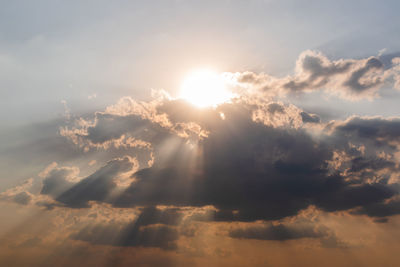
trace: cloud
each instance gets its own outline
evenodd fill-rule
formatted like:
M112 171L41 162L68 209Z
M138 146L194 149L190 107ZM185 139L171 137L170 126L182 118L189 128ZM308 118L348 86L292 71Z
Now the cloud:
M373 77L369 77L362 82L361 80L366 77L366 75L375 70L383 70L383 64L379 59L372 57L367 60L364 65L351 73L348 79L344 83L343 85L348 87L351 91L359 93L378 86L382 84L382 79L378 76Z
M182 149L169 156L175 159L175 163L158 159L152 167L138 171L135 175L136 180L113 204L118 206L141 205L186 205L193 206L212 205L219 209L215 214L214 220L241 220L245 221L277 219L295 215L299 211L311 205L315 205L320 208L329 211L345 210L382 201L395 195L395 189L383 183L348 183L343 175L331 174L327 163L333 156L334 144L315 141L302 129L277 128L256 122L251 118L251 111L238 104L233 104L219 108L227 117L219 123L218 127L210 129L210 135L200 143L202 164L197 171L186 166L192 166L188 160L181 158Z
M329 141L334 145L336 149L334 159L331 163L334 163L336 169L349 180L354 181L362 181L370 183L392 184L392 188L400 181L399 176L400 172L398 163L399 137L399 118L361 117L354 116L342 122L336 122L328 125L327 128L331 132Z
M174 226L180 221L181 215L174 209L161 210L154 207L148 207L143 210L136 220L127 224L113 223L89 225L77 232L71 235L72 239L84 241L94 244L101 245L107 245L129 247L135 247L139 246L144 247L157 247L168 250L175 249L176 245L175 241L179 238L179 232Z
M22 205L26 205L31 201L32 197L26 192L21 192L17 194L13 197L13 201L17 203Z
M163 98L149 102L137 102L129 97L124 97L115 105L107 107L106 111L102 112L96 112L93 121L87 120L79 120L79 127L64 127L60 128L60 134L68 138L85 149L87 151L91 148L102 148L107 149L112 145L117 148L121 147L142 148L151 150L154 143L158 143L169 137L178 137L197 140L207 136L207 132L202 129L198 124L192 121L188 122L172 122L167 115L159 110L165 102L169 103L168 99Z
M320 117L318 115L314 114L310 114L306 112L305 113L304 111L300 113L302 120L305 123L319 123L320 121Z
M136 224L138 224L142 226L155 224L176 225L181 221L183 215L179 210L179 209L170 208L166 209L159 209L153 206L143 208L136 222Z
M345 248L350 246L347 243L339 239L334 231L323 224L320 219L317 212L314 210L310 218L310 214L306 215L307 211L299 216L293 217L287 220L283 220L276 222L258 222L233 224L228 231L228 236L237 239L252 239L257 240L278 241L282 242L286 241L304 239L313 239L319 241L320 246L326 248Z
M321 53L313 51L306 51L301 53L296 63L296 76L290 78L283 86L284 88L296 91L306 90L310 90L324 86L328 83L330 78L333 76L347 72L350 68L352 64L350 61L346 61L342 60L338 61L331 61Z
M50 195L65 206L79 208L88 207L90 201L106 202L118 207L155 206L159 205L188 206L214 206L217 210L211 215L215 221L240 221L275 220L292 216L312 205L327 211L350 210L383 202L397 195L392 173L398 173L394 155L399 134L397 130L398 119L369 118L353 117L345 121L334 121L320 126L320 130L311 135L307 124L320 122L317 115L309 114L294 106L255 98L239 100L210 109L187 108L187 103L169 99L158 102L151 112L151 118L163 118L171 125L194 123L209 134L202 138L190 139L157 123L157 119L150 119L148 114L143 117L131 113L146 112L128 99L108 110L120 114L96 113L96 121L86 128L81 137L93 143L114 142L124 135L130 135L150 144L154 159L151 166L133 171L133 162L128 158L114 159L87 177L72 185L64 178L45 179L42 192ZM130 182L126 187L117 187L116 182L119 175L127 177L133 175L125 180ZM59 195L50 193L56 188L67 190ZM219 113L225 114L223 120ZM50 181L58 185L53 186Z
M388 72L388 76L392 75L394 82L394 87L399 90L400 90L400 57L395 57L397 58L393 58L391 64L392 62L393 67L392 67L391 71Z
M0 201L5 201L12 202L23 205L28 205L34 197L35 196L31 193L29 191L32 186L33 182L33 178L29 178L31 179L26 180L20 184L1 193L0 194Z
M282 96L289 94L297 94L301 92L310 92L318 90L323 90L330 94L336 95L345 99L356 100L364 98L373 98L377 96L379 89L383 86L386 81L389 82L398 89L399 73L398 61L395 57L392 62L385 68L383 61L378 57L371 57L363 59L347 59L331 60L321 53L316 51L307 50L301 53L296 63L295 74L281 78L262 73L258 74L250 72L237 73L232 75L227 75L236 82L239 87L244 86L247 88L252 87L257 88L267 96L271 97Z
M144 247L157 247L165 249L175 249L176 247L175 242L179 236L178 231L174 228L163 225L154 225L142 227L138 227L133 223L121 228L120 226L114 224L89 226L70 236L72 239L84 241L94 244L101 245L107 245L129 247L135 247L139 246Z
M50 172L50 176L45 178L41 194L52 195L54 199L66 206L76 208L89 207L88 201L106 201L106 198L110 196L114 189L117 189L117 179L119 175L132 171L135 165L134 161L128 157L121 158L112 160L92 174L76 183L70 183L65 178L65 168L61 170L61 176L58 170Z
M44 195L49 195L53 197L53 198L57 198L60 194L71 188L78 179L79 169L75 167L57 167L57 163L53 163L46 168L40 175L43 179L43 185L40 193Z
M360 208L355 211L354 214L361 214L366 215L372 217L384 217L400 214L400 200L398 196L388 200L377 203L373 203ZM386 221L382 221L387 223L387 219L386 218Z
M338 134L342 134L354 138L358 138L366 140L370 140L374 141L378 145L385 145L394 142L398 143L400 140L400 119L398 118L367 117L363 117L353 116L342 123L338 123L335 127L335 132Z
M318 238L323 237L327 235L326 231L322 231L318 229L316 229L314 225L301 223L290 225L286 225L281 223L276 225L269 223L269 224L253 226L244 227L232 230L229 232L229 236L235 238L255 239L260 240L268 240L281 241L297 239L304 238Z

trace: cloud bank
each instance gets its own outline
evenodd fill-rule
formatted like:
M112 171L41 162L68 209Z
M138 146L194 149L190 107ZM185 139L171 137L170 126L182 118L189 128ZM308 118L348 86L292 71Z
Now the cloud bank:
M319 240L322 247L347 248L334 231L313 219L302 221L298 219L302 213L311 210L326 214L346 214L346 216L371 218L375 222L387 223L391 217L400 214L399 179L400 117L371 117L355 115L343 120L323 121L318 114L310 113L288 102L285 96L319 90L351 100L376 97L381 88L391 83L395 88L398 81L398 63L396 57L388 67L379 57L331 60L319 52L305 51L297 61L294 75L280 78L250 72L225 74L229 85L240 89L236 98L212 108L197 108L182 100L173 98L163 91L156 93L151 101L137 101L127 96L103 110L80 117L71 115L65 125L60 125L59 133L78 154L87 161L87 167L53 162L33 180L1 193L0 200L27 206L36 206L59 212L80 212L84 210L95 210L102 205L114 211L129 209L135 217L120 221L116 219L101 221L94 214L90 223L81 222L78 227L70 227L67 232L70 240L105 246L155 248L167 251L178 251L186 240L198 236L203 224L221 226L223 230L217 232L234 239L278 241ZM247 87L245 94L239 92Z

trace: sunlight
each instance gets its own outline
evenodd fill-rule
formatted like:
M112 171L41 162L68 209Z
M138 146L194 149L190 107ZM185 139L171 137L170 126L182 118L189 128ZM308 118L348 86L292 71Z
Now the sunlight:
M181 89L180 95L179 97L187 101L196 106L201 107L206 107L215 106L219 104L223 103L227 101L233 97L232 93L227 90L224 81L220 75L210 70L205 69L201 70L198 70L191 73L185 78L182 84Z

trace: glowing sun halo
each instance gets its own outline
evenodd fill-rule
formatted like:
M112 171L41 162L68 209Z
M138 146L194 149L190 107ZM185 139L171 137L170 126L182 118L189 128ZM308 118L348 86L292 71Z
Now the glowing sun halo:
M199 70L191 73L185 78L182 84L180 94L180 98L185 100L196 106L200 107L204 107L215 106L222 103L227 101L232 98L232 94L226 88L224 81L220 75L210 70Z

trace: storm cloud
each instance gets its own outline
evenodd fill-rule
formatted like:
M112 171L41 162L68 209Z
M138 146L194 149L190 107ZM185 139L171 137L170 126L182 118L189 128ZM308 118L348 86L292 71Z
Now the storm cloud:
M392 160L375 157L360 157L360 151L350 147L346 140L365 138L370 139L372 148L367 149L376 151L376 143L383 142L389 146L390 141L399 137L396 128L397 119L390 122L378 120L358 119L354 118L342 123L329 124L324 138L314 138L308 132L307 127L275 126L254 117L254 112L261 108L265 108L260 114L271 116L291 115L291 110L280 104L257 106L240 102L221 105L215 110L179 113L179 101L169 107L167 101L160 106L158 116L165 114L165 118L175 123L187 123L191 120L209 133L206 137L197 139L188 139L175 133L174 142L168 147L162 146L162 141L153 142L155 162L151 167L141 169L133 174L131 185L117 194L109 194L115 186L112 181L112 175L101 169L89 177L82 180L55 199L65 205L73 207L85 207L89 201L97 201L106 202L118 207L153 206L157 205L192 206L213 205L217 210L213 216L215 221L240 221L275 220L292 216L312 205L327 211L338 211L369 206L391 198L397 194L396 187L384 180L367 180L373 176L374 172L364 173L365 179L359 180L348 180L349 173L355 173L368 166L375 171L387 168L394 170ZM89 129L96 129L96 136L108 136L101 141L112 140L122 134L128 134L133 131L146 137L148 128L136 123L122 123L132 115L126 114L122 116L114 116L100 122L102 126L92 125ZM342 149L347 153L355 153L351 159L345 162L351 165L346 173L331 164L336 152ZM117 136L109 133L117 125L121 125L122 129ZM296 118L304 121L305 113L296 110ZM201 112L208 112L207 119L201 119ZM173 106L175 111L170 117L168 113ZM89 134L86 138L93 139L95 136ZM100 190L93 190L93 185ZM170 132L165 138L174 134ZM157 129L151 126L152 132ZM103 128L108 130L102 134ZM224 113L224 118L218 115Z

